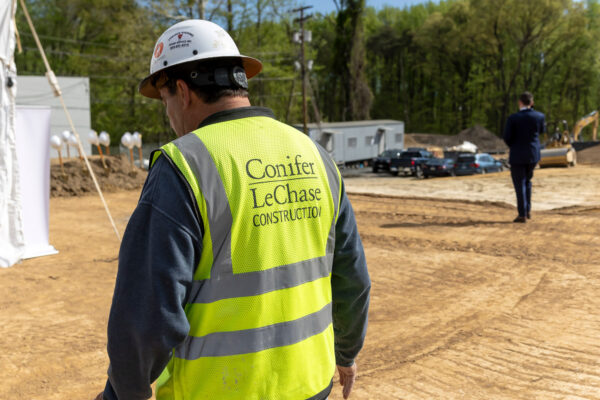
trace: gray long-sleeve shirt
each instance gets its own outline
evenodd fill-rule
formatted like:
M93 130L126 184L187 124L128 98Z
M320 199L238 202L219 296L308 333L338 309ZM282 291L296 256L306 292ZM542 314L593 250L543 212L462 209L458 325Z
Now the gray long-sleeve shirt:
M127 226L120 249L118 273L108 326L108 354L110 359L109 376L104 393L104 399L136 400L149 398L151 394L150 384L159 376L171 357L173 349L186 338L190 326L184 312L186 298L202 249L203 230L187 185L165 157L161 156L150 171L138 204ZM339 217L336 226L336 237L332 276L332 301L336 364L344 366L351 365L362 346L366 332L370 285L363 248L357 229L353 211L342 184L342 192Z

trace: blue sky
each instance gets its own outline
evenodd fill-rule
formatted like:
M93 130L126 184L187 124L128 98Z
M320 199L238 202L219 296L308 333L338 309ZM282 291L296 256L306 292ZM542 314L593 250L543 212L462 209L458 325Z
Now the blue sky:
M386 5L387 5L399 8L409 7L409 6L422 3L426 3L428 0L366 0L367 6L376 7L374 8L379 9ZM334 0L302 0L299 2L305 5L311 5L314 7L311 9L307 12L320 12L325 14L336 10Z

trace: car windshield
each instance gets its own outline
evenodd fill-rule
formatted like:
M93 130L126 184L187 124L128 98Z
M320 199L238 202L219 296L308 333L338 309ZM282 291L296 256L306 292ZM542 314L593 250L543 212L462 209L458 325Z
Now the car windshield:
M471 163L475 161L475 157L473 156L459 156L457 160L458 163Z
M417 158L421 157L421 154L418 152L411 152L408 151L401 153L401 158Z

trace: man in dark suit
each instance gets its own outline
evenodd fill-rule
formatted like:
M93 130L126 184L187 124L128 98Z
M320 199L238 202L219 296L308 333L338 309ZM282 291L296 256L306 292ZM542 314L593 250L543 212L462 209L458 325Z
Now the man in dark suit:
M504 140L510 149L509 162L511 166L511 175L517 198L518 217L512 222L524 223L531 218L531 181L534 169L540 158L540 146L539 135L545 132L545 118L544 114L533 109L533 94L524 91L519 97L518 103L520 111L509 116L506 125L504 133Z

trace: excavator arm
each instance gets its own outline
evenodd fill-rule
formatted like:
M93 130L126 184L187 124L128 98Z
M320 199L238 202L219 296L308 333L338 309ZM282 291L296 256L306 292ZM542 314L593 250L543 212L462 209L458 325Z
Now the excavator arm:
M577 142L579 137L584 127L594 122L592 137L592 140L596 140L599 121L599 116L598 111L594 111L580 119L575 125L573 131L573 140Z

